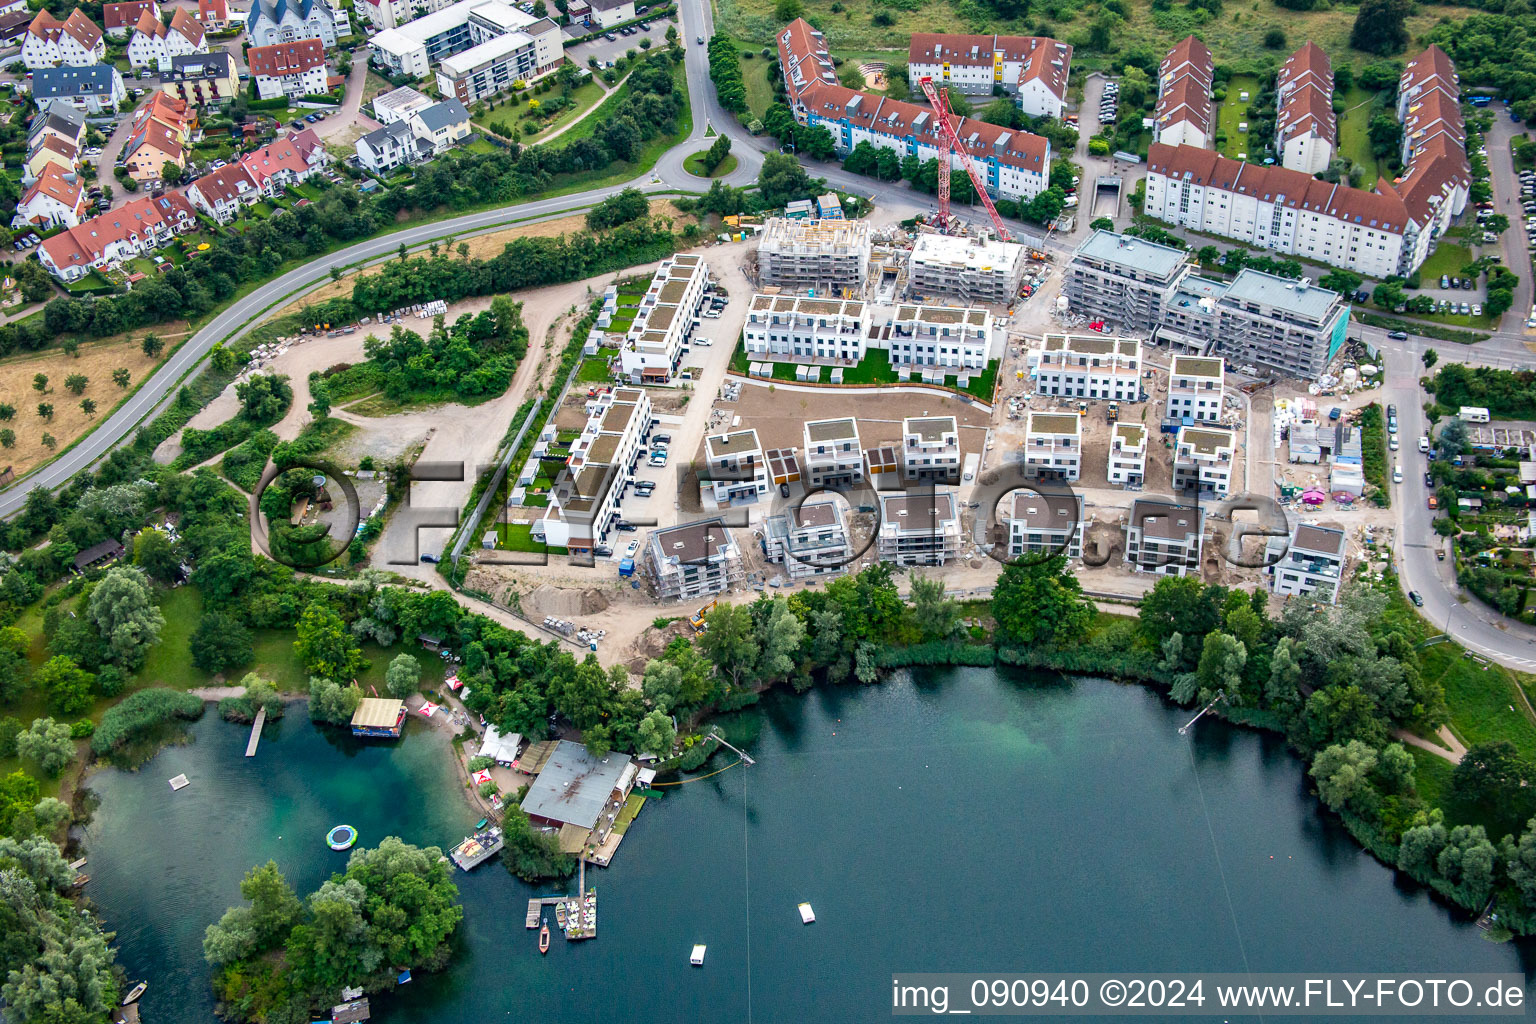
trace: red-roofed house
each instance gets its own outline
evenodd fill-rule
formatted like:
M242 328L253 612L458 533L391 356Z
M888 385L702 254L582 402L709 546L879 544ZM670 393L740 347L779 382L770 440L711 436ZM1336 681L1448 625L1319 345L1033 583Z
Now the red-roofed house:
M178 168L184 167L195 116L185 101L163 92L156 92L137 110L121 159L134 179L140 181L160 179L166 163L174 163Z
M1332 103L1334 81L1330 59L1315 43L1309 42L1288 58L1277 75L1277 118L1276 141L1283 167L1311 174L1321 173L1329 166L1336 148L1337 128Z
M202 25L184 8L178 8L174 11L168 28L148 10L141 14L129 43L127 52L130 65L135 68L153 68L160 71L169 71L172 66L172 58L207 52L206 34Z
M1459 77L1451 60L1437 45L1431 45L1426 50L1407 61L1399 80L1398 105L1398 116L1401 120L1406 114L1408 105L1428 92L1439 91L1452 100L1459 100Z
M1023 112L1032 116L1059 117L1064 103L1073 47L1048 37L937 34L921 33L912 36L909 46L908 77L915 94L923 77L967 94L990 96L998 86L1015 99Z
M58 227L73 227L79 224L85 209L85 201L81 184L77 176L65 173L57 166L48 164L17 205L11 224L12 228L29 227L43 229Z
M1174 146L1211 147L1215 134L1215 119L1211 96L1214 68L1210 50L1192 34L1174 46L1159 66L1158 81L1159 92L1154 112L1154 141Z
M124 0L124 2L109 3L103 4L104 29L107 36L117 39L127 38L139 21L140 15L147 10L157 21L161 16L161 11L155 0Z
M220 223L226 223L238 216L242 207L254 205L263 198L262 190L251 176L237 163L214 171L195 180L186 190L187 199L197 209L209 215Z
M226 0L198 0L198 10L195 16L208 32L216 32L224 30L230 20Z
M44 241L38 250L40 262L57 278L66 283L84 277L93 269L105 267L158 249L178 234L194 229L198 224L195 212L184 196L176 192L168 192L160 196L136 198L118 209L87 220Z
M307 39L251 48L247 54L247 61L260 99L272 99L286 96L290 98L326 93L328 78L325 61L325 48L321 39Z
M85 67L102 63L105 58L105 44L102 31L80 9L75 9L62 22L45 10L39 11L29 26L22 43L21 55L27 70L58 66Z
M285 187L302 182L323 169L330 158L313 129L306 129L281 138L240 158L239 164L261 190L270 195L276 195Z
M813 84L839 85L834 65L826 46L825 36L802 18L795 18L778 36L779 58L791 108L798 120L804 121L804 114L798 103L799 95Z
M1416 218L1427 226L1416 242L1413 255L1415 268L1427 257L1435 241L1449 226L1451 220L1463 211L1470 197L1471 169L1465 150L1466 130L1459 103L1459 79L1453 63L1439 47L1433 45L1409 61L1399 81L1398 111L1404 127L1402 158L1406 169L1393 185Z

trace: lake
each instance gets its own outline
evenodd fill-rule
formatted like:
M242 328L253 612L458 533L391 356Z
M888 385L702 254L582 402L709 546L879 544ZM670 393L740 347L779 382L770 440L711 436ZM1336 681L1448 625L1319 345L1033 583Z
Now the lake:
M977 669L920 672L879 685L776 694L725 723L731 740L749 744L756 763L673 788L647 804L609 868L588 871L600 899L596 941L555 944L544 958L524 923L527 897L567 891L565 885L526 886L494 860L457 879L466 913L453 967L374 1000L374 1020L415 1024L520 1019L562 1021L886 1020L893 971L1522 971L1532 977L1525 946L1484 942L1475 927L1366 855L1308 794L1301 764L1277 739L1204 718L1188 738L1176 731L1191 715L1144 689L1095 680ZM190 728L191 744L167 748L137 772L99 771L89 783L102 802L85 834L91 896L101 907L130 978L151 982L143 1003L145 1024L204 1024L213 1010L200 936L237 897L240 876L272 857L302 895L346 863L323 842L331 825L354 824L367 846L392 833L416 844L452 847L475 822L440 742L414 721L399 742L361 742L312 725L299 704L267 729L256 758L242 757L248 730L208 715ZM693 943L709 945L705 968L688 966ZM812 902L818 921L801 925L798 902ZM166 780L182 772L192 785L172 794ZM720 755L704 771L732 763Z

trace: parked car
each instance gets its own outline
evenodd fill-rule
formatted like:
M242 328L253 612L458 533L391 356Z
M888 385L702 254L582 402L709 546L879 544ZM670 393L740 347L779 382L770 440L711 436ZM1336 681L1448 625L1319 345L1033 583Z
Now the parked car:
M638 532L638 526L625 520L621 520L616 523L616 529L622 532Z
M433 554L425 553L420 556L420 560L422 563L435 564L440 561L439 556Z
M1433 488L1434 484L1432 474L1427 471L1424 475L1425 485L1429 488Z
M671 439L669 434L657 434L653 440L656 443L664 445L670 443Z
M779 491L782 497L786 498L786 499L790 497L790 489L788 483L781 483L779 486Z
M614 33L610 32L604 34L604 39L608 41L613 42L617 41L617 37Z
M1423 600L1418 591L1410 591L1408 596L1415 607L1423 607Z
M1440 279L1440 287L1444 289L1448 288L1450 284L1450 280L1448 275L1442 275Z

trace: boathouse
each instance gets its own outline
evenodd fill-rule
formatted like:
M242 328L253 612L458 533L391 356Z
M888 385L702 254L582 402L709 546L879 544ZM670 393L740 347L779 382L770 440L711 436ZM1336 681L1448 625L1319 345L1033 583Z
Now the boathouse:
M352 733L356 736L399 737L406 714L405 703L399 700L376 698L362 698L351 720Z
M520 807L538 825L560 828L569 825L588 830L594 829L606 811L612 811L615 802L621 806L633 787L638 770L628 755L613 753L602 759L594 758L583 744L561 740L530 786Z

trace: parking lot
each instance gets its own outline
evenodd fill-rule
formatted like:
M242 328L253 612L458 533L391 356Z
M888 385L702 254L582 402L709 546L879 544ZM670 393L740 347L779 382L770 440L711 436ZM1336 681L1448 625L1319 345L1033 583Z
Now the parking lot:
M567 56L580 67L587 67L589 59L595 58L603 68L632 50L638 53L644 52L639 41L647 38L651 40L653 50L664 46L667 27L673 23L669 19L662 18L648 23L648 28L642 31L637 26L627 30L630 34L622 34L617 30L612 30L606 34L614 36L612 40L602 36L588 42L568 45L565 51ZM583 28L582 33L591 30Z

